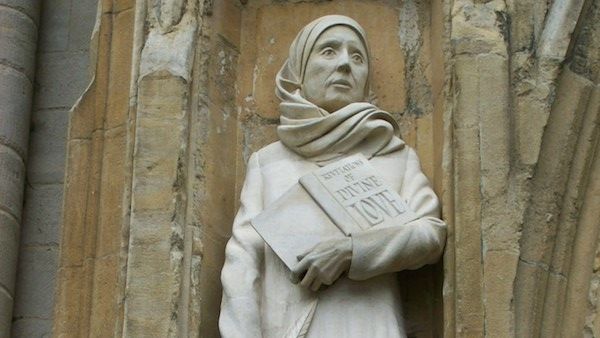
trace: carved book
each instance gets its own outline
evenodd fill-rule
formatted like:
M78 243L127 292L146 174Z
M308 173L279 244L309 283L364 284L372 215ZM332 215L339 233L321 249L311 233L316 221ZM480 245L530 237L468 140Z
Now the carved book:
M377 175L376 171L362 154L353 155L319 169L303 177L281 197L261 213L251 220L251 224L265 241L290 269L298 262L297 257L324 240L347 236L375 227L382 227L402 225L416 219L416 214L408 208L407 204L382 178Z

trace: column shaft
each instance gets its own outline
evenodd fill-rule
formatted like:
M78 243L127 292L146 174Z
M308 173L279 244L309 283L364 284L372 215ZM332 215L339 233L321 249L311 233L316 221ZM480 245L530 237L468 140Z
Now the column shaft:
M10 336L19 240L25 173L29 132L29 121L31 112L38 20L40 0L0 0L0 336L5 337Z

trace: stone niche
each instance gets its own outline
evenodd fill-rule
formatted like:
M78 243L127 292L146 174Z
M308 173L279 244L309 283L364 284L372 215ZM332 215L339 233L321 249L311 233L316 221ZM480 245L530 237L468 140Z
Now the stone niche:
M190 156L194 174L189 177L192 189L188 193L192 208L188 215L198 231L194 236L202 249L196 270L192 261L192 293L198 296L192 303L199 307L198 319L199 331L202 337L217 337L221 288L219 276L224 259L224 247L229 238L247 162L251 153L276 140L279 101L275 95L275 75L287 57L289 45L301 27L318 17L328 14L343 14L355 19L366 29L372 54L371 82L378 106L392 113L401 126L402 138L418 152L423 169L441 197L443 120L447 79L444 61L445 40L443 6L442 1L356 1L352 0L310 1L227 0L205 3L195 57L191 96L192 106ZM406 326L411 337L442 336L443 326L442 291L442 267L437 265L400 273L398 282L402 284Z
M113 336L218 337L218 320L221 298L220 274L249 154L276 140L278 112L273 80L297 31L316 17L337 12L355 18L366 28L373 56L372 81L379 105L398 119L403 139L417 150L423 169L441 200L449 234L443 263L399 274L409 337L558 336L570 337L600 333L598 290L600 158L598 154L600 89L598 85L600 1L566 1L382 0L172 0L157 1L101 0L91 45L93 80L71 113L68 139L61 243L53 336Z

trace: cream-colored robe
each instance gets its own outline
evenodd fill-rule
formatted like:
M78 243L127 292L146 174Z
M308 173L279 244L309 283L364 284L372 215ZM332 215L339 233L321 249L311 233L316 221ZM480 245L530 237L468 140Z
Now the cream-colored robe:
M306 337L373 338L405 337L399 288L395 272L407 269L415 269L438 260L445 244L446 226L439 218L439 202L422 171L416 153L410 147L382 156L373 157L370 162L382 177L406 199L409 205L421 218L408 224L385 228L373 228L352 236L353 251L350 272L328 288L315 292L291 283L288 270L250 225L251 219L276 200L304 175L320 167L293 152L277 141L250 156L244 187L241 194L241 205L233 226L233 234L226 248L226 260L222 273L223 295L219 326L223 338L260 337L269 338L296 337L299 326L310 323Z

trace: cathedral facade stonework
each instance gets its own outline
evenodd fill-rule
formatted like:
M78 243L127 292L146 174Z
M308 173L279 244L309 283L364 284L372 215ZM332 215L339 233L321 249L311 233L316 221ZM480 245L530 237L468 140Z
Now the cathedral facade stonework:
M288 56L288 48L299 30L317 17L336 13L355 19L365 30L373 57L370 72L374 102L397 122L402 140L418 154L422 170L439 198L448 236L440 263L398 273L406 334L415 337L600 337L600 207L600 89L600 0L489 0L307 0L46 0L0 0L0 336L113 337L218 337L222 292L220 277L250 154L277 140L280 111L273 80Z

